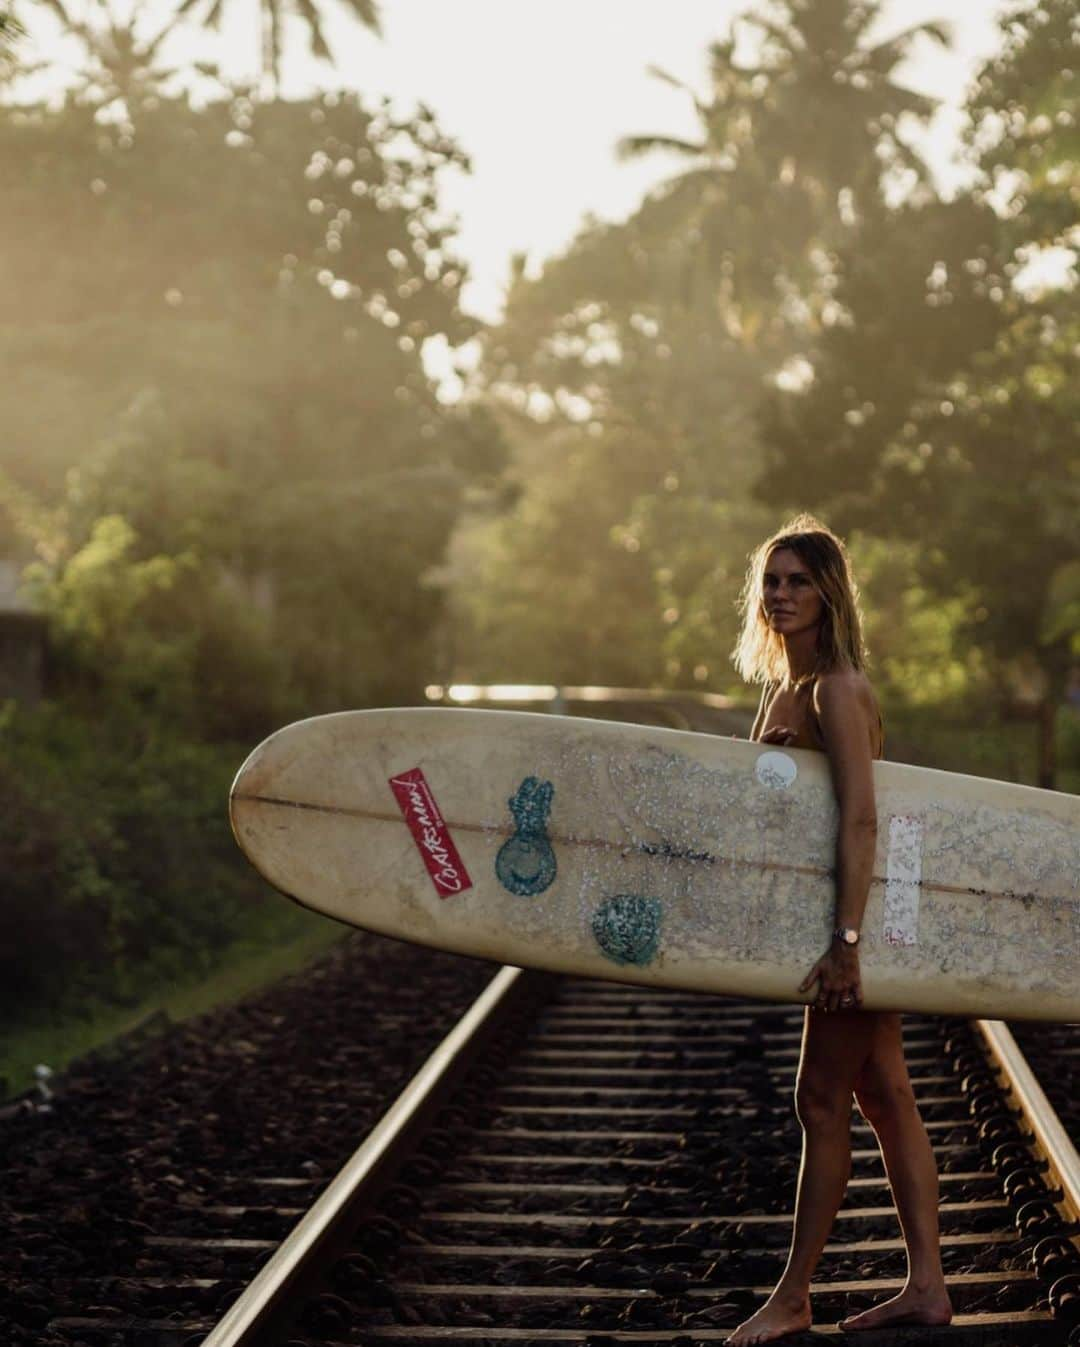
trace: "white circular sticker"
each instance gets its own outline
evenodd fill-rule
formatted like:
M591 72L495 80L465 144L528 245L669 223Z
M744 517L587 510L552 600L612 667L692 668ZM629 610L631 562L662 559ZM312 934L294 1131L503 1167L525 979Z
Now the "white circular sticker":
M763 754L756 760L755 773L758 780L764 786L775 789L785 789L793 783L797 775L797 767L795 762L789 755L775 751L771 751Z

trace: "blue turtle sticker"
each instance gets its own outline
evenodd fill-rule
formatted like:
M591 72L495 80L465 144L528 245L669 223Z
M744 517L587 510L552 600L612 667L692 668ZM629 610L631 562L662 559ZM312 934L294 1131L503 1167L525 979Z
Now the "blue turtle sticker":
M547 823L554 791L553 783L530 776L525 778L508 802L515 825L515 833L501 846L495 861L496 874L503 887L516 896L533 896L543 892L553 883L557 870L556 858L547 833Z
M662 907L661 899L629 894L621 894L604 899L594 914L592 920L592 931L603 953L616 964L646 966L655 958L659 943Z

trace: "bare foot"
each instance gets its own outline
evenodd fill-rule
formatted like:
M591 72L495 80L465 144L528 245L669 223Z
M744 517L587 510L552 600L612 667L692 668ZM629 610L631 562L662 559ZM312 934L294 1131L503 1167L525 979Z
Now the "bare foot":
M751 1344L761 1344L775 1341L791 1334L809 1329L812 1321L809 1298L789 1298L775 1291L767 1303L733 1332L726 1341L728 1347L747 1347Z
M939 1326L948 1324L951 1320L953 1311L947 1292L943 1285L931 1291L921 1291L908 1286L893 1298L879 1305L841 1321L839 1326L844 1332L878 1328L889 1325L916 1325Z

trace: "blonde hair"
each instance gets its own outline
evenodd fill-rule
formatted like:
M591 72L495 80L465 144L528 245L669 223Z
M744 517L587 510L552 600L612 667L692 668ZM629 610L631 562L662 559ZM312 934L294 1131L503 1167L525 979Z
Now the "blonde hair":
M744 587L739 602L743 625L732 656L736 669L749 683L782 682L789 673L783 640L768 624L763 601L764 570L770 554L779 549L793 550L806 567L824 604L814 673L844 667L864 671L867 660L862 634L857 589L845 545L829 528L809 514L799 514L759 546L750 556Z

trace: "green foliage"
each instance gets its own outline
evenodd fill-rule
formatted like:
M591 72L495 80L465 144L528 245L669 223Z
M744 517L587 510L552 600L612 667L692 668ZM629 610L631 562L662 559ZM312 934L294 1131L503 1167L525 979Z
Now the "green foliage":
M1070 652L1080 659L1080 561L1072 560L1066 562L1057 568L1050 577L1043 626L1039 633L1041 644L1052 645L1068 639Z
M200 735L258 734L282 719L376 701L413 700L430 676L433 634L443 601L436 576L468 483L488 480L503 464L501 432L484 409L444 407L422 369L420 344L437 332L456 342L474 329L455 307L464 269L454 259L435 195L440 169L465 162L425 113L407 123L365 110L356 99L328 97L311 103L255 106L242 99L197 110L176 99L140 106L131 126L99 125L81 105L0 118L0 142L25 169L15 201L22 227L10 239L29 263L55 247L56 259L29 309L41 321L0 326L0 342L13 374L0 405L11 412L14 434L0 448L0 506L10 538L40 558L30 578L57 636L60 686L128 697ZM55 234L57 210L82 219L87 253L71 268Z
M53 1007L24 1003L6 1020L0 1036L0 1097L6 1081L9 1093L18 1094L33 1086L35 1065L47 1062L55 1071L92 1052L125 1055L131 1044L141 1046L151 1034L166 1030L170 1024L229 1004L308 964L318 953L346 936L347 927L286 902L276 901L254 905L246 912L235 939L211 954L216 966L208 971L201 961L189 961L166 977L158 975L124 999L125 1004L87 994Z
M921 549L920 542L856 532L847 539L854 569L859 578L864 634L871 656L871 674L885 704L889 718L912 710L917 716L956 718L965 714L963 707L986 706L993 693L992 671L982 651L961 639L967 616L977 601L971 589L945 597L931 593L921 579Z
M1001 18L1002 48L981 69L970 105L970 141L978 148L985 179L1006 201L1006 232L1017 247L1067 244L1074 236L1078 206L1077 163L1080 158L1080 91L1077 73L1077 21L1075 0L1037 0L1010 8Z
M1021 286L1021 267L1046 242L1063 242L1061 203L1069 197L1075 221L1075 129L1080 97L1060 70L1075 42L1065 5L1049 0L1007 20L1007 45L980 75L972 112L982 146L983 178L969 198L869 218L855 245L842 255L835 297L843 316L807 353L816 374L807 392L773 398L761 420L770 460L758 494L824 510L842 531L857 527L894 539L918 539L919 618L908 616L910 639L950 629L952 656L943 651L938 691L957 684L949 669L981 670L985 686L992 670L1001 704L1009 700L1009 684L1029 684L1042 704L1040 781L1049 786L1054 776L1054 709L1060 702L1078 634L1074 584L1080 549L1075 523L1080 503L1080 472L1076 446L1078 321L1070 292ZM902 684L915 687L901 660L894 668ZM999 191L996 211L989 206L989 187Z
M873 239L873 251L856 250L847 262L837 296L850 315L849 325L829 332L820 344L813 387L803 395L773 398L762 424L771 444L771 462L759 494L825 509L841 530L859 527L897 538L919 538L919 581L934 604L961 603L963 618L954 628L959 644L1005 660L1025 649L1060 671L1068 642L1066 577L1079 554L1074 523L1080 496L1075 439L1076 321L1068 317L1066 300L1004 298L1004 266L994 220L962 206L941 208L917 230L900 215ZM811 491L799 466L813 463Z
M61 565L51 568L39 563L28 568L27 592L50 619L54 691L69 706L91 715L104 706L119 714L150 715L172 731L186 730L200 738L244 738L262 735L296 708L297 691L289 688L289 670L284 650L274 639L273 626L224 569L190 549L182 553L146 555L133 526L119 514L94 519L89 540Z
M648 563L614 531L613 501L601 495L604 457L568 432L549 440L546 470L531 479L514 512L503 520L489 521L471 541L473 554L467 580L458 575L456 611L469 636L459 647L456 665L461 675L498 681L647 684L658 676L657 623Z
M0 820L0 866L5 878L0 903L5 938L0 944L0 1007L6 1015L30 1005L70 1004L87 995L131 996L156 976L170 976L181 968L202 967L238 928L249 905L257 901L263 887L235 851L224 810L229 782L242 753L237 747L210 748L168 733L153 719L108 713L97 721L49 706L35 712L19 711L9 704L0 727L0 784L6 804Z
M348 707L416 701L430 677L444 595L439 571L466 493L497 475L505 456L499 426L482 408L444 406L423 370L422 344L434 334L458 343L477 327L457 306L463 271L436 196L441 169L466 162L426 113L405 122L332 95L305 103L255 105L242 97L196 110L180 99L129 101L127 117L96 117L93 105L0 110L0 153L11 170L0 233L10 284L0 302L0 354L7 374L0 395L0 536L3 555L29 562L24 589L51 622L47 703L6 721L0 746L0 790L11 804L0 827L1 920L18 938L0 942L0 1007L139 992L149 979L206 967L243 926L261 887L227 832L226 803L231 776L252 744L286 720Z
M318 448L355 472L358 446L385 467L403 452L408 461L453 459L465 450L456 417L437 401L421 366L421 343L437 333L456 344L476 331L457 306L465 269L453 252L452 230L437 208L441 173L467 162L425 114L412 121L369 112L355 99L329 96L313 102L257 105L241 97L196 110L181 100L162 100L139 109L135 122L100 125L91 106L3 111L0 117L0 159L10 167L0 234L9 280L0 299L0 354L7 375L0 393L0 419L6 427L0 469L19 486L45 498L61 490L64 474L154 390L205 439L205 456L241 474Z
M295 4L289 6L282 0L259 0L261 72L264 80L269 80L275 90L279 86L286 16L298 18L306 28L311 53L314 57L333 63L333 58L324 27L324 4L319 0L295 0ZM225 11L237 7L228 0L182 0L177 11L178 15L193 15L210 26L220 29ZM380 33L379 9L374 0L342 0L342 7L367 28L376 34Z
M933 101L899 84L893 75L920 36L948 45L949 35L941 24L920 23L882 42L871 37L879 5L861 0L780 0L763 13L760 6L737 17L728 37L710 45L710 91L707 100L693 99L702 134L695 144L645 134L625 138L619 146L626 157L661 147L691 159L691 167L655 195L651 208L641 212L642 222L659 225L659 241L681 245L687 284L730 309L744 329L766 323L780 296L796 311L827 312L831 252L849 241L861 215L877 210L890 187L925 185L925 164L897 132L904 121L924 121L933 111ZM749 35L756 54L747 60L743 35ZM686 88L661 71L653 71L670 83Z
M406 120L367 110L355 95L329 95L310 101L256 104L242 95L196 108L183 99L148 99L123 120L102 123L90 105L5 110L0 122L0 157L12 167L0 236L13 280L0 305L0 322L32 313L38 322L79 320L122 312L150 317L180 310L197 317L236 315L257 294L314 291L337 315L340 330L373 303L415 342L437 330L462 340L474 327L456 307L465 268L452 252L452 227L438 211L438 185L445 169L467 167L467 160L425 112ZM78 220L78 256L69 244L73 220Z
M1075 696L1076 690L1074 686L1074 699L1059 712L1058 726L1061 773L1060 789L1080 794L1080 700Z
M158 637L153 620L186 571L197 565L192 552L173 557L158 555L137 561L131 556L136 532L121 515L106 515L94 521L90 539L70 557L62 571L52 574L40 563L27 569L28 594L53 618L53 630L61 657L67 656L73 666L108 675L119 687L136 694L176 680L177 665L183 661L183 652Z
M508 414L515 455L507 475L513 504L500 524L477 514L454 575L479 653L461 670L463 676L515 677L731 686L730 655L747 553L808 485L805 472L788 468L784 490L752 495L763 455L755 407L787 361L829 324L840 330L836 250L858 237L852 256L866 258L860 277L870 283L881 259L864 239L891 219L885 198L902 178L919 184L918 203L930 197L922 164L896 133L901 116L927 117L933 105L895 82L895 70L917 37L947 40L939 25L920 25L882 43L870 36L878 7L858 0L786 1L767 16L754 12L739 19L757 44L753 62L732 36L710 48L711 97L695 103L702 134L695 144L639 135L621 143L628 156L662 146L691 160L689 169L650 195L630 219L618 224L588 223L563 257L551 259L538 279L515 274L504 323L485 340L484 381ZM938 231L944 236L962 219L970 233L979 228L958 209ZM908 306L918 307L924 273L920 273ZM799 435L813 443L816 426L799 423Z
M972 705L997 715L1039 687L1055 702L1080 639L1077 603L1077 327L1072 294L1012 288L1033 244L1068 241L1075 220L1077 85L1067 77L1076 38L1063 1L1047 0L1007 19L1005 50L983 70L971 109L984 176L970 193L939 201L896 132L903 112L925 117L932 107L894 82L895 69L916 36L948 40L941 26L926 24L874 45L875 4L785 2L767 17L754 13L742 21L759 45L754 61L730 39L711 48L711 97L695 102L702 134L695 144L639 135L622 142L625 155L660 147L680 153L690 165L622 224L593 223L534 280L517 268L504 324L486 340L488 389L506 406L514 453L501 523L479 515L458 554L466 605L487 675L546 679L731 684L728 661L746 552L789 511L814 507L851 539L866 598L867 630L878 685L896 714L959 716Z
M0 16L0 75L6 74L15 62L17 44L25 35L25 28L12 13L2 12Z
M669 478L669 489L638 501L631 526L651 561L656 588L656 603L663 626L664 683L690 688L704 684L739 695L743 691L730 663L741 620L736 605L744 583L745 559L759 541L780 523L774 512L736 498L710 498L685 489Z
M507 434L518 450L507 480L518 489L510 509L497 521L479 514L456 556L457 609L466 611L476 652L461 658L460 676L542 681L644 685L693 679L692 669L719 664L717 644L731 634L727 612L714 619L713 605L734 599L754 528L773 515L758 508L741 509L752 478L753 448L745 411L745 389L762 377L762 357L739 346L716 315L618 292L604 295L603 262L616 271L624 243L612 228L581 243L598 264L572 315L560 308L584 278L577 248L533 283L518 285L505 325L493 336L489 372L494 392L511 407L525 390L556 408L544 422L507 413ZM708 609L704 628L683 640L687 626L671 610L697 610ZM621 352L621 361L605 365L596 355L609 346ZM589 405L589 415L576 413L574 397Z

